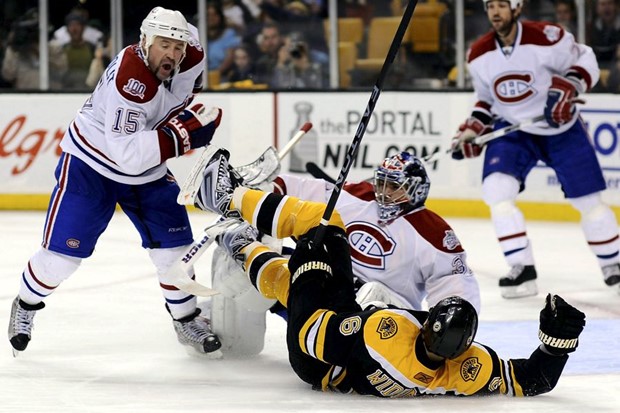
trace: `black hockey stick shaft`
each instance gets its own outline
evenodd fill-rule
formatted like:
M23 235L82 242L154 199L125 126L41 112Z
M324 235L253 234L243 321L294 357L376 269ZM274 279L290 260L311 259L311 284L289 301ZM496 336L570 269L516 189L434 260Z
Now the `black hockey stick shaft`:
M346 178L355 159L361 142L382 89L384 81L399 49L415 8L419 0L410 0L407 5L388 52L376 82L373 88L366 108L357 129L351 145L346 155L344 164L341 169L323 215L320 223L315 234L314 243L314 248L322 242L327 226L332 214Z

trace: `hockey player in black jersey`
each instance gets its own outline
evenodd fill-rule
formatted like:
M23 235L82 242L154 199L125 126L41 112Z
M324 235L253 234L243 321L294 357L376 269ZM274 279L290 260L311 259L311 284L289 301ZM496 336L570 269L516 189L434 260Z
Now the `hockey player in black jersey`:
M325 204L240 187L229 174L227 152L222 151L215 154L205 169L205 177L196 202L197 207L227 216L240 216L264 233L280 238L293 236L299 241L290 261L256 241L256 230L245 222L220 236L219 242L246 270L251 282L264 297L276 299L288 308L287 341L291 366L299 377L317 389L366 394L382 397L403 397L430 394L483 395L500 393L512 396L532 396L548 392L555 387L571 352L577 348L579 336L585 325L585 315L558 296L549 294L540 315L539 337L543 343L526 359L502 359L489 347L474 341L478 323L476 311L470 303L459 297L446 297L427 312L396 308L378 303L363 310L355 300L349 251L343 223L337 211L331 216L322 245L313 246L314 233L325 209Z

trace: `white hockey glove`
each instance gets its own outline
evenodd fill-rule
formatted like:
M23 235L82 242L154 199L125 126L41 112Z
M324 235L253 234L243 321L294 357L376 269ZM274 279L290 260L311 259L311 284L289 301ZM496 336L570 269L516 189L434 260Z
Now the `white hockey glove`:
M362 309L366 310L374 308L386 308L390 305L401 308L411 308L404 303L386 286L380 282L375 281L371 281L363 284L356 293L356 300Z
M251 163L237 167L235 169L243 179L244 186L264 190L271 190L271 188L264 187L269 184L278 176L281 167L280 160L276 151L273 147L269 147L258 159Z

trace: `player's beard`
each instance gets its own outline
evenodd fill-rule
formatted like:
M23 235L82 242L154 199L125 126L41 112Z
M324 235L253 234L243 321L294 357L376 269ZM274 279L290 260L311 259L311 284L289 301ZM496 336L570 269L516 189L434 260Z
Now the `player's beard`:
M491 21L493 28L498 35L503 38L508 36L516 23L516 19L513 15L510 20Z
M163 59L156 68L155 73L159 80L163 81L169 79L173 74L176 67L176 63L171 59Z

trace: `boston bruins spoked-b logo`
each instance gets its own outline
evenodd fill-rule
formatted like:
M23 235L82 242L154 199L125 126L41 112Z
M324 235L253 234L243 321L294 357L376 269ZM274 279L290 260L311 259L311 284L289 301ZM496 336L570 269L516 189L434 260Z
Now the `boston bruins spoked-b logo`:
M385 317L381 319L381 320L377 328L377 331L382 339L388 339L395 335L398 330L398 326L395 320L391 317Z
M395 243L380 227L372 225L366 222L351 222L347 227L347 233L351 250L351 256L354 262L360 265L368 268L381 270L385 269L385 258L393 253L395 248Z
M464 381L475 381L479 373L482 366L477 357L470 357L465 360L461 365L461 375Z

